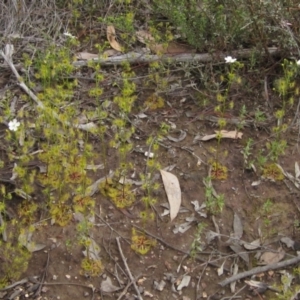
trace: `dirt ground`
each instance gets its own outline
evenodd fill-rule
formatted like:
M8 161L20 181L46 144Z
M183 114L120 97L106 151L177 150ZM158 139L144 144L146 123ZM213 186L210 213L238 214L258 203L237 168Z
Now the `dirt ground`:
M223 139L220 145L220 162L228 168L228 179L220 181L213 179L213 185L218 194L224 194L225 204L222 212L213 217L203 208L200 215L191 202L197 200L200 206L205 202L205 187L203 180L209 174L209 162L214 156L213 149L217 148L217 140L201 141L195 138L214 133L217 127L212 117L219 117L214 112L214 101L207 106L201 106L195 90L185 84L176 90L164 94L166 104L163 108L152 110L142 110L143 103L152 91L139 85L137 90L139 95L134 111L130 115L130 122L136 128L131 140L134 146L129 158L137 175L145 172L146 160L144 153L148 148L145 141L149 135L157 132L162 121L171 125L170 137L162 140L157 159L163 168L171 167L170 171L179 179L182 195L181 211L171 223L169 214L164 215L165 206L168 201L161 178L157 176L156 181L162 185L155 195L157 202L154 206L155 220L150 222L144 227L139 217L139 213L143 208L141 202L137 201L130 209L123 211L118 209L100 193L95 194L96 203L94 227L90 234L101 248L100 255L105 269L99 277L90 277L81 275L82 246L78 246L75 216L70 225L63 228L47 221L38 226L33 238L35 242L47 245L45 249L33 253L27 269L15 286L5 290L0 290L0 299L167 299L178 299L182 300L197 299L276 299L276 293L271 290L264 291L253 289L242 279L237 282L233 292L228 285L222 287L219 283L232 275L234 266L238 266L238 273L250 270L258 265L257 252L268 249L276 252L281 246L285 251L285 258L296 256L296 247L290 249L280 241L283 236L296 241L300 238L299 229L296 225L299 219L300 193L288 179L274 182L267 179L262 179L259 172L245 169L242 152L248 139L252 138L254 142L252 157L256 157L260 150L265 151L265 143L270 139L271 129L275 121L271 118L262 125L251 124L240 129L243 134L242 139ZM229 120L238 117L241 105L245 104L248 108L247 119L253 120L256 108L260 106L267 116L273 116L273 110L264 103L259 96L263 90L262 86L257 85L258 91L246 91L246 98L240 101L245 95L231 96L238 105L225 116ZM287 132L288 147L284 155L280 157L280 164L283 170L295 174L295 162L300 163L299 145L300 117ZM138 255L130 248L131 228L142 230L157 241L157 245L145 256ZM242 236L238 239L249 243L260 238L261 246L252 250L242 248L235 252L229 239L234 232L234 224L235 214L241 220ZM279 270L258 273L252 279L272 286L280 283L281 275ZM79 96L86 99L84 105L91 105L87 95L88 90L95 84L91 81L81 80ZM109 166L113 170L118 159L115 149L108 149ZM189 256L195 238L201 247L194 257ZM190 220L190 228L184 232L173 232L177 227ZM107 175L102 168L92 175L95 180ZM197 238L197 224L206 224L205 231ZM121 248L128 265L126 269L116 238L120 238ZM239 254L244 251L249 254L249 263L245 262ZM95 153L101 149L100 141L93 140ZM210 231L219 231L219 235L212 239L207 238ZM113 94L113 88L109 85L105 88L104 95ZM5 86L9 80L13 80L7 72L1 88ZM133 184L136 194L141 195L141 186ZM107 282L111 279L113 291L107 292ZM136 289L132 283L128 270L137 281ZM235 126L228 123L225 130L236 130ZM290 111L287 119L292 120L296 111ZM184 131L186 135L181 141L176 141ZM9 206L13 212L15 204L13 199ZM217 275L222 265L224 270L223 275ZM271 106L276 107L278 100L275 98ZM196 74L193 79L200 88ZM269 201L272 205L268 208L264 205ZM16 86L15 92L18 97L20 92ZM144 66L138 66L142 75ZM295 278L293 284L299 283L299 278ZM11 173L7 171L6 178L10 177ZM2 132L7 129L3 125ZM141 296L137 297L137 289ZM135 180L140 180L136 174ZM184 280L188 280L185 287Z
M168 95L167 105L163 108L152 111L144 111L145 118L138 117L142 111L139 105L146 97L140 97L134 110L130 117L136 128L131 140L134 144L134 149L129 156L137 174L144 172L146 159L143 153L136 150L147 151L146 140L150 133L156 132L163 121L173 126L169 135L177 139L183 130L187 136L181 141L177 142L167 138L162 141L157 160L161 163L162 169L172 165L171 173L178 177L182 193L182 211L171 223L169 215L162 215L167 198L160 175L156 180L162 185L155 195L158 201L155 205L155 219L146 225L146 233L157 241L157 245L145 256L137 255L130 247L130 239L132 226L140 230L143 226L138 214L143 208L139 200L125 213L119 210L107 199L99 193L95 195L96 205L95 225L91 232L93 238L101 248L100 255L105 269L100 277L89 277L81 275L80 263L83 257L82 248L76 241L77 234L75 217L70 225L63 228L46 222L41 223L34 235L33 241L47 245L45 249L33 253L26 272L19 279L27 279L10 289L0 292L0 299L138 299L137 292L132 284L115 238L120 237L121 248L133 277L137 279L137 287L143 299L276 299L276 292L269 290L265 292L251 289L244 279L238 281L233 292L228 285L221 287L219 283L232 275L234 265L238 266L239 273L256 267L258 259L254 257L262 248L277 251L279 247L284 247L286 259L295 256L296 252L280 242L282 235L297 241L299 237L299 231L295 224L299 221L300 194L289 180L273 182L269 180L262 180L259 173L244 168L242 151L249 137L255 141L253 152L254 156L261 150L265 149L265 143L269 138L274 121L270 120L263 126L250 126L240 129L243 134L241 139L222 139L220 153L227 153L220 157L220 162L228 167L228 178L222 181L214 180L213 185L218 194L224 194L225 204L222 212L213 217L210 213L205 217L197 213L192 202L197 200L200 205L205 202L205 187L202 180L208 176L209 166L208 162L213 156L213 151L217 146L216 140L202 141L194 141L195 137L214 133L217 125L208 118L214 115L213 106L203 107L199 106L195 94L182 87L178 92ZM241 240L251 242L257 239L261 240L261 247L253 250L241 249L249 254L249 263L245 262L241 257L230 248L229 238L233 233L234 214L239 216L243 228ZM300 125L296 123L288 132L288 147L284 155L280 159L280 164L284 170L294 174L295 162L300 162L298 133ZM252 279L272 285L281 283L279 270L256 274ZM188 255L196 236L198 223L206 225L199 241L201 248L193 259ZM254 100L249 97L245 104L249 109L247 118L252 118L255 109L259 104L266 110L263 100ZM187 221L192 220L188 231L174 233L175 227ZM110 279L116 289L112 292L103 292L104 283ZM116 153L111 149L109 153L110 167L113 171ZM206 237L210 230L214 232L219 231L220 235L210 240ZM83 95L93 84L83 81L82 86ZM104 170L99 170L93 176L95 180L106 175ZM232 118L238 115L238 106L230 112ZM100 149L99 140L94 139L95 150ZM264 204L269 200L272 204L269 210L265 209ZM227 124L226 130L235 130L234 125ZM219 276L217 271L223 265L224 273ZM181 285L183 279L190 279L186 286ZM140 195L140 186L136 185L136 194ZM261 179L260 185L252 184ZM10 209L15 209L13 200ZM292 120L294 112L289 112ZM34 284L41 281L44 285ZM295 279L293 283L297 283L300 279ZM198 158L203 161L200 165Z

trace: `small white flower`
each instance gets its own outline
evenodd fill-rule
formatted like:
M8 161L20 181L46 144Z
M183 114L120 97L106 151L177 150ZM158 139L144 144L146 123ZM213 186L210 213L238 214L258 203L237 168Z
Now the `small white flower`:
M297 60L296 64L299 66L300 66L300 60Z
M17 121L17 119L14 119L8 123L9 130L13 131L17 131L18 127L20 126L20 122Z
M72 35L72 34L67 31L63 33L63 35L71 38L76 38L76 37Z
M225 58L225 62L228 63L234 63L237 59L236 58L232 58L232 56L228 56L226 57Z

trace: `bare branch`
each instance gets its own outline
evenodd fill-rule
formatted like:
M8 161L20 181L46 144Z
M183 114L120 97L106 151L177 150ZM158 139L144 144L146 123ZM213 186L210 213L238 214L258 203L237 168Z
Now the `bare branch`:
M233 282L244 278L250 276L260 273L268 271L286 267L293 264L300 262L300 256L297 256L297 257L277 263L271 264L261 267L257 267L245 272L240 273L236 275L232 276L222 281L218 283L223 287Z
M138 296L138 298L139 300L143 300L143 299L136 284L136 280L133 276L131 272L127 263L127 261L123 253L120 242L120 237L117 237L116 239L119 251L121 256L127 272L129 276L130 280L133 284Z
M183 62L196 62L205 63L214 61L217 62L224 62L224 58L229 54L222 53L214 55L208 53L200 54L196 54L186 53L174 55L170 54L160 55L162 56L140 53L134 52L131 52L121 55L109 57L101 57L88 60L74 61L73 65L77 67L85 66L92 62L99 63L102 65L119 65L125 62L132 63L148 63L156 61ZM253 53L257 52L257 49L245 49L231 52L230 54L238 58L249 58ZM276 47L267 48L270 56L280 53L280 50ZM262 55L266 54L260 53Z

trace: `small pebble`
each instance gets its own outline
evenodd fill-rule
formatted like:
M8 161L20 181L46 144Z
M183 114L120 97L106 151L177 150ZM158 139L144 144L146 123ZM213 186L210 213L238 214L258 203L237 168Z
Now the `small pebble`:
M72 278L71 277L71 276L67 274L67 275L64 276L68 279Z

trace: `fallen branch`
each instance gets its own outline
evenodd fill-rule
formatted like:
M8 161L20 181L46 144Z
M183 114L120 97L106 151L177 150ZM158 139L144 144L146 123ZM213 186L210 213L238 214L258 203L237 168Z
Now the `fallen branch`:
M120 242L120 237L117 237L116 239L119 251L121 256L127 272L131 282L132 282L138 296L138 298L139 300L143 300L143 299L136 284L135 279L132 274L128 266L127 261L123 253Z
M300 262L300 256L297 256L297 257L277 263L271 264L261 267L257 267L252 269L248 271L243 272L236 275L234 275L222 281L218 283L223 287L233 282L244 278L250 276L260 273L268 271L286 267L293 264Z
M120 55L109 57L101 57L85 60L76 61L72 64L77 67L85 66L92 62L98 63L102 65L120 65L126 62L133 64L136 63L148 63L156 61L181 62L199 62L205 63L215 61L220 61L224 62L224 59L228 54L223 53L214 55L208 53L200 54L186 53L174 55L170 54L161 55L161 56L142 53L132 52ZM259 51L256 49L242 49L244 50L231 51L229 54L239 58L249 58L253 53ZM280 53L279 48L275 47L268 48L268 55L275 55ZM265 53L260 53L261 55L265 55Z
M45 111L51 115L57 120L67 126L89 131L97 126L92 122L85 124L80 124L74 125L67 121L62 121L58 114L52 110L46 107L31 90L27 87L22 78L19 74L14 65L12 58L13 49L13 45L9 44L7 44L5 48L5 53L1 50L0 53L3 58L10 68L16 77L18 81L18 84L26 93L37 105L39 108Z

